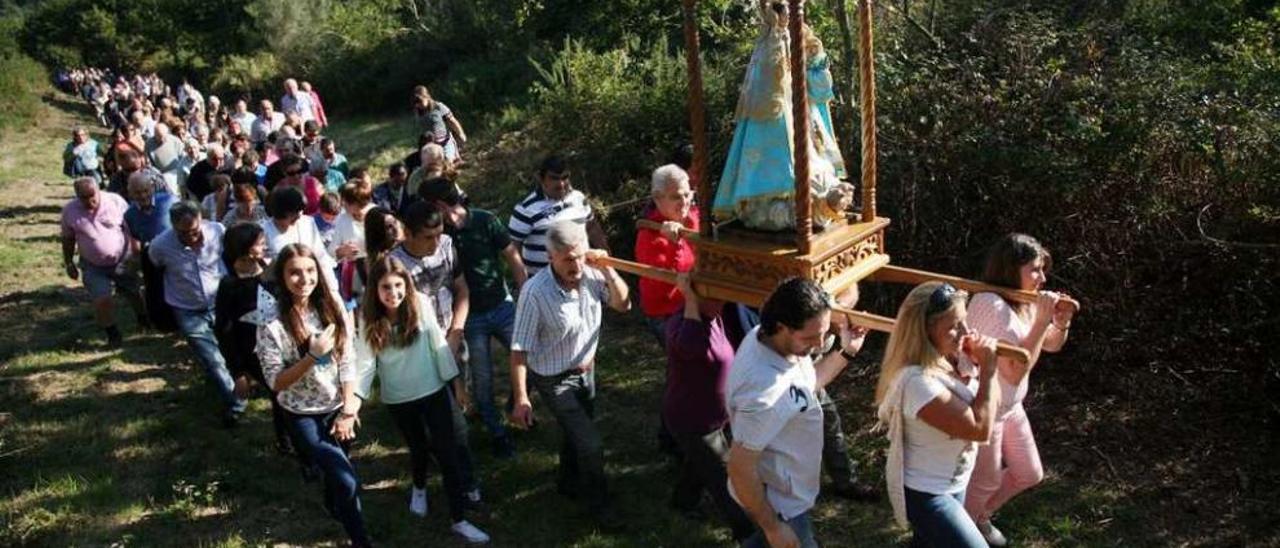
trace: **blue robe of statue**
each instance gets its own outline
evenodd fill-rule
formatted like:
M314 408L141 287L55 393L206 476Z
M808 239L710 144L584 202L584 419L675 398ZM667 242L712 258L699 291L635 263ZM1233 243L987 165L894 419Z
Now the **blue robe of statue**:
M766 25L766 31L757 42L741 89L735 117L736 128L713 204L714 214L721 219L738 218L745 226L765 230L781 230L794 227L794 194L795 176L792 133L791 88L788 55L789 40L785 26ZM828 103L834 95L827 57L818 45L818 54L812 56L805 76L809 85L809 103L811 123L810 175L815 223L825 224L843 213L826 208L825 195L840 184L838 177L844 174L843 164L832 133Z

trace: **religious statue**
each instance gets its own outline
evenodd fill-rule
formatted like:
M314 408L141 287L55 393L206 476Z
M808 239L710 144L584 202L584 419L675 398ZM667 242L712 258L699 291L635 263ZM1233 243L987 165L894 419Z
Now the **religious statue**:
M748 228L774 231L795 228L795 178L791 81L789 61L788 9L782 0L759 0L759 9L763 24L762 35L757 41L742 85L735 115L737 125L713 205L716 216L721 219L739 218ZM815 226L820 229L845 216L845 210L852 204L853 186L840 180L845 174L844 163L832 131L829 104L834 95L828 57L821 42L806 24L802 33L808 63L805 75L808 91L806 102L810 112L809 177Z

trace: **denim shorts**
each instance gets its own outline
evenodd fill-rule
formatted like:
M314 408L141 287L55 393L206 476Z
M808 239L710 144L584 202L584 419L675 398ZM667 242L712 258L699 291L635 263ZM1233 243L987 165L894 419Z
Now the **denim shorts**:
M111 267L100 267L81 260L79 264L79 268L83 282L92 299L96 300L103 297L111 297L113 285L122 291L136 293L139 287L137 272L127 267L123 261L118 265Z

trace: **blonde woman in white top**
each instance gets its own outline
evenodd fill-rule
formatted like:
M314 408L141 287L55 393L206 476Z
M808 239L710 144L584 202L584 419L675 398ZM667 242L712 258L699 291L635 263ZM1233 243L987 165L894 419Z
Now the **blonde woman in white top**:
M966 325L966 294L945 283L929 282L916 287L900 306L895 329L887 346L876 394L879 418L888 428L890 444L886 474L889 495L898 524L910 526L914 534L912 546L966 547L986 548L987 544L962 505L979 443L984 443L990 438L999 397L995 357L996 339L972 333ZM980 365L975 377L965 377L956 369L962 352Z

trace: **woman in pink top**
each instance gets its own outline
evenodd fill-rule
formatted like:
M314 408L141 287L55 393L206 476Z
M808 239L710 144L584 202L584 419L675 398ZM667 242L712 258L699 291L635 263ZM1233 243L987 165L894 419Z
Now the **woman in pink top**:
M320 199L324 192L322 184L315 178L308 174L302 157L293 155L286 155L280 159L283 167L285 177L278 182L278 186L290 186L300 189L305 199L305 204L304 214L313 215L319 210Z
M969 304L967 322L971 330L1025 348L1031 355L1026 364L1003 358L998 361L998 376L1002 394L989 444L980 447L965 499L965 507L990 546L1005 546L1007 541L1001 532L991 524L991 515L1015 495L1038 484L1044 477L1037 447L1022 402L1027 392L1029 375L1042 351L1058 352L1066 341L1075 306L1065 295L1042 290L1051 261L1050 253L1032 236L1015 233L1001 238L989 249L982 280L989 284L1016 289L1039 292L1039 297L1033 305L1009 301L994 293L976 293Z

